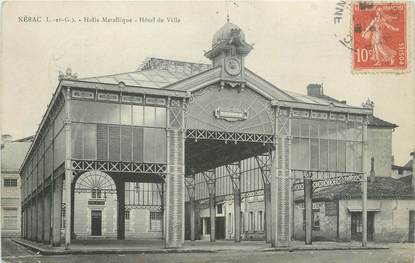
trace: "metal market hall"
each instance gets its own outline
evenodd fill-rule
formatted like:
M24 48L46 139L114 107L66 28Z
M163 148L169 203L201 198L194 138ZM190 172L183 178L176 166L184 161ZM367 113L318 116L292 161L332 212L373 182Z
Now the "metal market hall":
M231 239L237 242L244 240L244 228L254 228L263 233L262 238L275 247L289 246L294 232L294 202L299 193L304 194L306 242L311 242L313 209L311 193L317 189L337 185L355 183L362 185L362 195L358 202L363 226L361 240L365 246L367 238L367 179L370 162L367 152L367 136L368 124L373 112L371 108L352 106L324 95L319 85L309 85L309 95L302 95L281 89L245 67L245 59L254 47L247 43L243 30L229 21L214 34L210 50L204 54L212 63L204 64L152 58L147 59L137 70L125 73L86 78L79 78L69 70L59 75L59 83L20 169L22 192L22 236L26 239L69 248L72 240L98 238L115 239L154 238L163 240L166 248L181 247L186 239ZM253 215L245 209L248 198L253 198L265 208Z

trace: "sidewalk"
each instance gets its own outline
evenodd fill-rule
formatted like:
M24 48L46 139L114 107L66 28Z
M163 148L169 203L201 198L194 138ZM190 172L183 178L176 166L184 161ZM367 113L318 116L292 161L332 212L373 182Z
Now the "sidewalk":
M35 252L38 252L43 255L95 254L140 254L144 253L149 254L182 253L215 253L224 251L252 252L265 252L286 251L290 252L297 251L322 250L360 250L383 249L389 249L383 244L379 244L369 243L367 247L362 247L360 243L354 242L346 242L342 243L332 242L315 242L311 245L305 245L304 242L297 241L293 241L290 247L273 248L268 244L263 241L243 241L239 244L232 241L225 241L221 240L212 243L208 241L186 241L183 247L179 248L164 248L163 240L76 240L71 243L70 249L66 250L62 247L53 247L39 243L16 238L13 241Z

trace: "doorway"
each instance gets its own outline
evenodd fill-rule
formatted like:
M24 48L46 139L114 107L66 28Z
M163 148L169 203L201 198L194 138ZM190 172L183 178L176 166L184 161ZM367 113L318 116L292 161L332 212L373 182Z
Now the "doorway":
M215 235L216 239L225 239L225 217L216 217L215 224Z
M363 226L362 221L362 213L360 212L352 212L351 215L351 239L354 240L361 241L362 239ZM374 227L374 212L367 212L367 240L369 241L373 241Z
M91 235L94 236L101 236L102 232L101 233L102 225L102 211L98 210L92 210L91 213Z

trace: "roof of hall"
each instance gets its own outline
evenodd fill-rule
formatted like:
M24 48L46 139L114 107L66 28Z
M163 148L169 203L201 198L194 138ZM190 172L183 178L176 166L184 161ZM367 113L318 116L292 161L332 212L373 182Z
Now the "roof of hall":
M193 63L181 61L169 60L154 58L147 58L144 62L136 71L93 77L82 78L79 80L84 81L111 84L118 84L123 81L124 85L151 88L164 88L170 84L174 83L211 68L211 65L199 63Z
M174 60L169 60L157 58L147 58L141 66L135 71L94 77L80 78L81 81L117 85L121 82L128 86L137 87L162 89L167 90L174 90L187 91L195 86L193 85L181 85L187 81L191 81L205 74L220 75L220 67L213 67L209 64L187 62ZM248 69L246 67L246 72L245 77L248 82L256 82L257 86L272 99L282 101L315 105L332 106L343 108L361 108L348 105L328 96L316 97L309 96L281 89L273 84L267 81Z

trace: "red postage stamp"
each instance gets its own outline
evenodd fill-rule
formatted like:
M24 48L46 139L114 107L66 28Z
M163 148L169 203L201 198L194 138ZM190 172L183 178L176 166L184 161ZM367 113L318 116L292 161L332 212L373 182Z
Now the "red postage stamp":
M398 2L386 3L388 2L355 2L352 7L353 47L353 60L352 65L354 71L362 71L366 72L375 71L384 71L401 72L407 70L408 60L407 51L406 4Z

